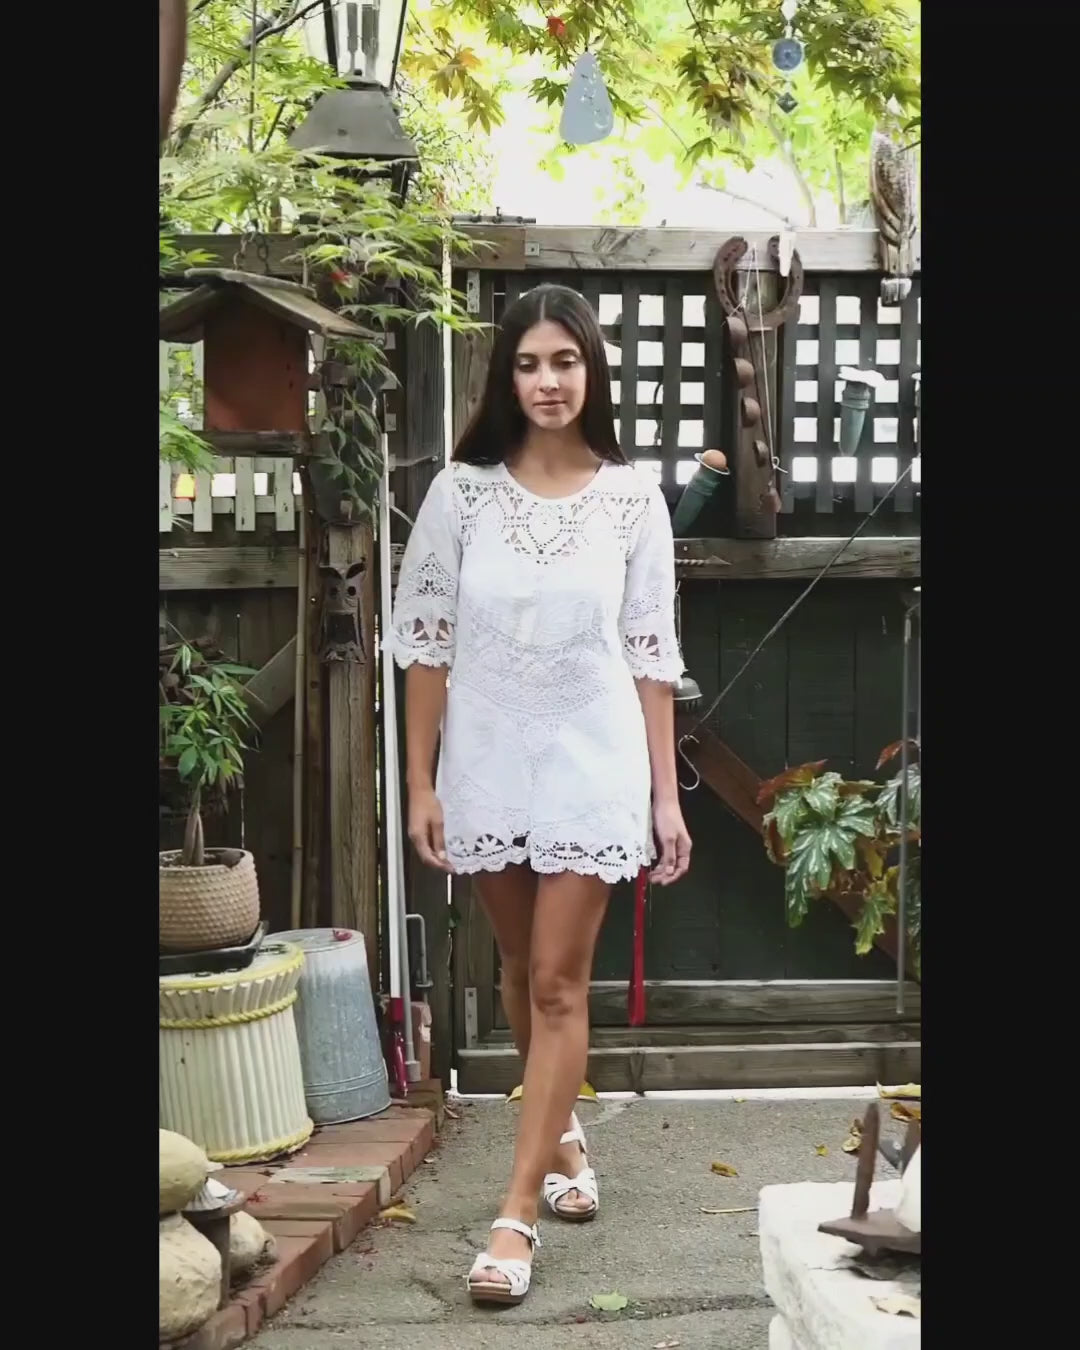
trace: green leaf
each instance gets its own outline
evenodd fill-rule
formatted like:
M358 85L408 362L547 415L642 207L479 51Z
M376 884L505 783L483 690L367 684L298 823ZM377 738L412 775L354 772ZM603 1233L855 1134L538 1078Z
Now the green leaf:
M806 805L820 816L831 819L835 815L839 799L838 785L841 779L837 773L828 773L819 777L803 789L802 796Z
M616 1292L595 1294L590 1298L590 1305L596 1310L608 1312L617 1312L627 1308L629 1301L626 1296Z
M806 812L801 791L790 791L781 794L777 799L774 809L766 819L774 819L781 838L785 846L790 849L797 825L804 819Z
M896 900L889 887L889 878L887 873L886 877L872 883L866 890L863 907L856 924L856 952L860 955L867 955L874 944L874 938L884 932L884 920L887 915L895 912Z
M198 761L198 749L192 746L188 746L181 755L177 766L177 770L181 778L187 778L195 768Z
M841 867L849 871L855 867L856 857L854 842L854 835L838 823L834 822L823 827L824 845L832 854Z
M875 817L876 808L875 804L864 799L851 797L844 799L836 816L836 823L847 830L872 839L878 833Z

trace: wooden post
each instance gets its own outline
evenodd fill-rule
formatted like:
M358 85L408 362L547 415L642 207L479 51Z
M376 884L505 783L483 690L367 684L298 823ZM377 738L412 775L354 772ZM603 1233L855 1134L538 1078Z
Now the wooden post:
M771 460L778 443L778 416L777 356L779 340L777 330L762 331L758 326L758 316L767 314L778 301L778 278L774 271L755 271L747 274L744 313L749 332L750 353L757 375L756 386L745 390L760 402L761 424L752 428L742 427L737 399L734 413L736 456L734 467L735 485L735 535L741 538L775 538L777 531L777 513L770 499L770 491L774 485L775 475Z
M409 466L395 473L394 488L398 506L413 520L435 476L443 466L445 457L444 411L444 371L442 334L430 324L409 328L405 336L404 367L404 433L401 439L401 455ZM450 971L451 927L447 877L421 865L406 841L406 882L408 909L424 917L428 964L433 987L426 993L432 1016L432 1075L449 1087L454 1035ZM399 677L399 735L404 733L404 680ZM405 763L403 741L400 762Z
M375 546L372 525L368 522L357 525L327 525L327 562L343 572L352 562L366 562L360 589L360 626L365 646L364 661L336 661L327 664L328 699L329 859L332 926L359 929L365 938L369 972L377 979L379 952L378 824L376 806L375 630L374 615Z

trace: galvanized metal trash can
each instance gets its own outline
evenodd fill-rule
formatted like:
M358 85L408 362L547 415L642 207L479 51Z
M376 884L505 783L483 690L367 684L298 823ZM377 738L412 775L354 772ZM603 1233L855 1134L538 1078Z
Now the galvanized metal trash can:
M159 977L159 1125L192 1139L214 1161L229 1164L263 1161L299 1149L311 1136L313 1125L305 1106L302 1068L294 1014L296 989L304 958L298 947L275 940L264 943L250 967L207 975L167 975Z
M296 945L304 952L305 962L299 984L296 1017L308 1113L316 1124L327 1125L365 1118L387 1109L390 1103L387 1071L378 1031L363 936L354 930L322 928L275 933L275 939Z

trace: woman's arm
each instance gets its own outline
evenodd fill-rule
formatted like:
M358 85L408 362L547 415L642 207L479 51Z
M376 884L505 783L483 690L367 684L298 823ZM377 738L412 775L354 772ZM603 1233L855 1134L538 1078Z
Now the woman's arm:
M422 861L430 866L449 871L445 850L442 810L435 793L434 776L439 736L446 700L447 673L445 667L430 667L414 663L405 674L406 779L408 803L408 833Z
M662 885L670 884L686 874L689 868L691 841L683 819L679 799L675 760L675 742L672 686L645 678L634 680L644 715L652 781L653 822L660 849L660 858L651 880Z
M653 823L660 849L660 861L652 876L658 884L670 884L688 871L691 842L682 817L676 776L673 689L684 671L675 628L675 581L673 536L666 503L658 488L650 492L647 510L628 560L624 598L620 620L624 656L633 675L644 717L652 781Z
M454 662L458 579L461 549L454 502L452 470L445 468L435 477L422 503L402 559L389 644L397 663L405 669L406 782L408 794L408 834L423 862L444 871L451 870L446 859L442 809L434 790L434 776L440 729L445 708L448 671Z

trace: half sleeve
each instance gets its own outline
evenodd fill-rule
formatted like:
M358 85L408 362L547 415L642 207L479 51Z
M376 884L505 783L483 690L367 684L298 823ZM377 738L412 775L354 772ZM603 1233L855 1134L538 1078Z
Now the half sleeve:
M403 669L417 662L430 667L452 666L455 649L458 580L461 551L453 493L452 470L447 466L434 478L423 501L403 555L396 592L389 644L393 657Z
M658 489L651 489L647 510L629 555L620 624L624 656L635 679L645 678L663 683L678 684L684 669L675 628L675 574L673 534L665 500Z

